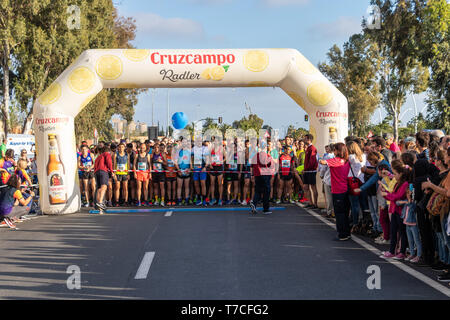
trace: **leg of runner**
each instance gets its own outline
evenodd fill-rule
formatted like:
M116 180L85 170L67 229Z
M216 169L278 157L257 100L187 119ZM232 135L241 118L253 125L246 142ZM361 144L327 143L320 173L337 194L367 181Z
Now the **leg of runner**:
M89 180L92 193L92 201L90 205L93 206L94 200L95 202L96 187L96 183L94 178L92 178Z
M142 185L142 181L137 179L136 182L137 187L136 190L136 195L137 205L140 206L141 206L141 201Z
M218 188L219 194L218 199L218 205L222 205L223 189L223 174L219 174L217 178L218 184Z
M160 181L159 183L160 193L161 198L160 201L160 205L163 206L165 205L165 192L164 181Z
M215 185L216 177L212 174L210 174L210 200L211 198L210 204L213 205L214 205L216 201L215 198Z
M233 195L232 204L236 204L238 196L239 190L239 180L237 179L233 181Z
M123 199L125 204L128 203L128 180L126 180L122 182L123 194Z
M177 205L181 205L182 191L183 184L183 180L184 179L177 177Z
M182 180L184 180L185 196L185 200L187 206L189 204L190 188L190 179L189 177Z
M89 186L88 184L89 180L83 178L82 182L85 196L85 200L86 202L84 206L87 207L89 204Z
M121 184L119 180L118 179L115 181L114 188L114 195L116 206L118 206L120 195L120 186Z
M244 183L242 195L242 205L247 205L247 195L249 191L250 183L250 178L244 178Z
M151 179L149 182L148 178L142 182L143 186L143 191L145 204L148 205L149 205L148 199L149 193L149 184L151 183Z
M281 203L281 199L283 192L285 182L284 180L280 178L279 180L277 196L276 204L280 204Z

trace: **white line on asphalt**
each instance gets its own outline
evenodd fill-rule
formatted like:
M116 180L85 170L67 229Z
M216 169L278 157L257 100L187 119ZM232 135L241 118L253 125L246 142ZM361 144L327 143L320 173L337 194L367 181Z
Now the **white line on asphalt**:
M282 246L291 247L306 248L313 248L313 246L296 245L284 245Z
M167 211L165 214L166 217L170 217L172 215L173 211Z
M386 261L404 271L412 276L428 285L442 293L448 297L450 297L450 289L442 285L434 280L423 274L406 265L400 261L387 259ZM351 239L363 247L372 252L378 256L379 256L383 253L376 248L355 236L352 234ZM321 216L311 210L304 208L299 204L295 204L299 207L304 209L310 214L334 229L336 229L335 225Z
M146 279L152 262L155 255L155 252L146 252L142 260L138 270L136 274L134 279Z

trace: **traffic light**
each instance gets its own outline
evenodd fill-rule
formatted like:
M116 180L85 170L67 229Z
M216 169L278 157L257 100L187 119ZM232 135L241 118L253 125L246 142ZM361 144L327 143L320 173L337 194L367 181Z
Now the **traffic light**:
M221 124L222 122L222 117L218 117L218 123Z
M304 120L305 118L305 122L308 122L309 118L308 114L307 116L306 114Z

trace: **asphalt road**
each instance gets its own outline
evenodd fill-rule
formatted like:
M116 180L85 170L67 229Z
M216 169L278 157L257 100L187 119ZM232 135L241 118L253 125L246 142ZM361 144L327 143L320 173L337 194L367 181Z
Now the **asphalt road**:
M225 212L202 212L144 213L95 215L85 212L64 216L45 216L18 224L21 230L0 229L0 298L5 299L226 299L370 299L381 300L404 299L450 299L450 286L435 281L437 273L428 268L410 268L404 263L396 263L412 270L412 274L379 257L360 241L335 242L336 231L305 210L296 206L287 206L286 210L276 211L271 215L250 215L245 211ZM368 289L367 280L372 275L367 272L369 266L380 267L380 289ZM77 266L80 271L80 289L69 289L66 280L74 274L66 272L69 266ZM372 245L372 240L359 238ZM436 283L440 289L433 288Z

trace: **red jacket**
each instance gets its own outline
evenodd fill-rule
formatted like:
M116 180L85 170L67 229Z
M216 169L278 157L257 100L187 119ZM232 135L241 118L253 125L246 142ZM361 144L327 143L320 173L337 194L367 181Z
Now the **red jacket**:
M256 178L256 176L269 175L273 175L274 173L274 169L273 160L271 156L266 152L260 151L262 152L258 152L255 156L256 158L252 163L253 174Z
M317 149L312 144L306 149L305 156L304 167L304 171L316 171L318 167L317 153Z
M112 161L111 154L108 152L104 152L96 158L94 166L94 172L101 170L108 172L113 172Z

